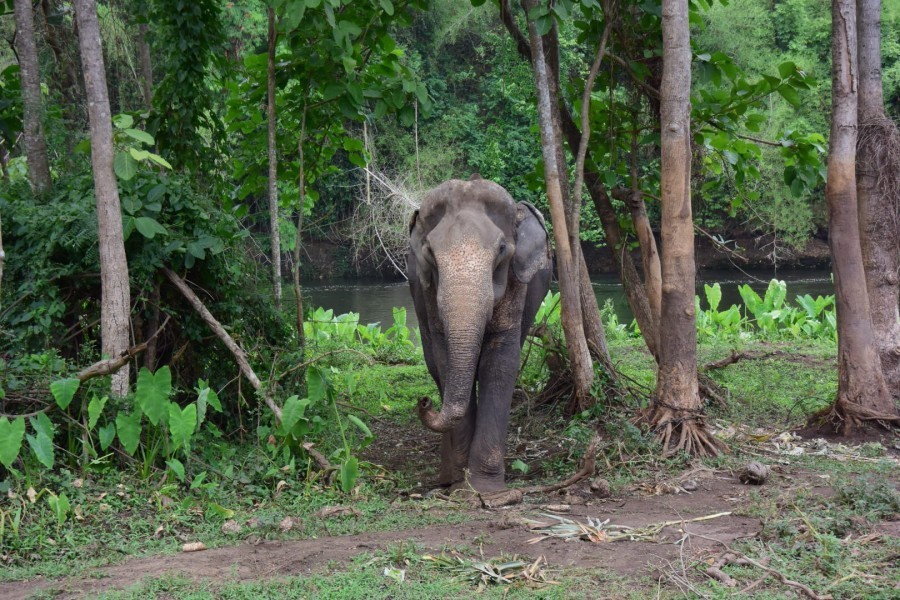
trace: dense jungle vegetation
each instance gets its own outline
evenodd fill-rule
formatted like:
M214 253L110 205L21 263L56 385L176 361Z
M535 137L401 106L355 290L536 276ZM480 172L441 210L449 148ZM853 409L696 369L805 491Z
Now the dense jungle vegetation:
M422 337L399 306L391 323L369 324L310 302L303 283L323 273L403 279L410 215L427 190L448 179L480 174L541 209L551 231L567 226L584 250L599 249L623 280L635 320L622 323L608 302L583 321L592 375L583 394L560 291L547 294L523 349L506 463L511 487L563 479L596 459L597 479L583 493L601 498L691 492L683 481L737 471L756 456L778 482L773 489L741 495L734 513L763 522L720 567L737 579L752 577L753 566L734 557L765 554L764 580L749 587L772 598L809 585L828 597L889 597L896 592L896 538L883 533L900 512L895 429L900 367L881 378L895 410L842 408L838 360L844 297L798 295L779 279L739 287L740 304L725 307L720 283L689 291L696 405L669 407L656 389L666 356L666 318L659 313L659 254L665 256L668 189L663 185L665 90L661 0L558 0L518 3L478 0L76 0L0 1L0 124L0 594L45 593L13 582L65 576L130 557L172 552L193 541L223 547L245 540L291 540L478 523L490 517L422 495L435 477L439 438L422 430L414 411L420 397L440 397L423 359ZM690 3L689 183L694 247L715 251L739 268L796 265L835 231L826 190L833 115L831 5L824 0L697 0ZM522 597L646 597L646 593L724 598L732 584L707 572L708 557L650 579L589 571L542 572L535 558L478 562L481 533L448 556L403 543L317 575L268 584L278 567L251 576L262 581L200 588L195 580L163 577L123 593L135 597L468 597L479 583L489 596L518 576ZM565 221L553 220L534 54L535 39L544 39L562 165ZM886 122L900 120L900 1L884 0L881 10L881 82ZM823 417L879 426L863 446L801 442L789 429L807 426L818 436ZM697 510L725 511L708 487L696 497ZM685 421L710 430L685 446ZM824 480L830 488L821 498L808 490ZM897 185L900 170L877 184ZM659 408L683 411L660 420Z

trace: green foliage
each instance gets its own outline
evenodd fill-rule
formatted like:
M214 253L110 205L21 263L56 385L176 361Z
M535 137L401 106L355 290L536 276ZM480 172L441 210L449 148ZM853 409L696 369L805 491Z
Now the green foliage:
M135 399L142 412L146 415L152 425L157 425L165 415L169 404L168 399L172 391L171 374L169 367L165 365L154 374L145 367L140 370L138 376Z
M66 409L71 402L80 385L80 380L76 378L67 378L51 383L50 390L58 406L62 409Z
M0 417L0 464L9 469L19 454L24 437L25 427L25 421L23 417L18 417L10 421L5 417Z

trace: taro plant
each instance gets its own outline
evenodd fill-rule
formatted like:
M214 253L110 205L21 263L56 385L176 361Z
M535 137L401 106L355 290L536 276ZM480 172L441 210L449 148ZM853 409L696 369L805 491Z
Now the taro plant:
M722 296L721 286L718 282L713 285L704 284L704 290L709 309L705 311L701 309L701 301L699 296L695 296L695 303L698 334L702 337L711 337L722 336L733 337L741 335L743 331L742 327L744 320L737 305L733 305L725 311L718 311Z

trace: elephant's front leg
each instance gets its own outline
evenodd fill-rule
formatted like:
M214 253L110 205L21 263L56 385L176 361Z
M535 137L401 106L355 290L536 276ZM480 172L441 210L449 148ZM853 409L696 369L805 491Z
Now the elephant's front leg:
M480 492L489 492L505 489L505 451L512 394L520 363L520 331L518 327L507 331L486 334L478 370L478 406L474 436L469 457L470 484Z
M475 429L477 410L475 398L475 387L474 384L467 411L457 426L451 431L442 434L441 455L441 468L439 478L439 486L450 486L464 481L465 473L468 463L471 445Z

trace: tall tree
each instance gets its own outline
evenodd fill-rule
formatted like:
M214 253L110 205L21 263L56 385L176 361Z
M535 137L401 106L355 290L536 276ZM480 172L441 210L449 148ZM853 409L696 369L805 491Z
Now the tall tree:
M656 389L653 395L650 416L651 424L658 430L665 454L681 451L701 455L717 455L721 445L705 428L699 391L696 355L695 288L695 267L690 183L691 165L691 123L690 116L691 56L688 9L686 0L662 0L663 69L660 93L661 113L662 293L659 338L659 363Z
M900 399L900 285L900 133L895 123L885 115L881 60L881 0L857 0L859 83L858 112L859 138L857 142L856 176L861 245L869 302L876 341L885 380L895 399Z
M268 20L267 88L268 99L267 104L268 128L268 197L270 221L270 236L271 246L274 296L276 305L280 307L282 294L281 277L281 264L279 222L277 176L276 102L275 55L277 36L275 25L275 9L271 6L267 8Z
M34 19L31 0L15 0L14 6L16 29L16 50L19 62L23 104L23 136L30 183L34 192L42 193L50 189L52 181L49 166L48 154L42 121L43 113L41 95L39 67L35 36Z
M857 205L856 160L859 81L857 43L856 9L854 0L832 0L832 118L829 148L826 196L829 212L829 240L834 276L838 339L838 393L829 415L844 434L851 434L867 421L887 421L900 419L886 384L878 355L869 304L860 238L859 214Z
M148 27L148 23L140 23L138 33L138 45L140 60L141 71L140 80L141 78L142 92L145 106L148 110L152 109L153 101L153 78L150 45L147 39Z
M113 168L114 154L110 108L95 0L75 0L74 4L78 30L81 61L84 77L90 123L91 159L95 189L101 274L101 352L108 357L117 357L129 347L130 316L130 295L128 265L125 252L121 209L117 184ZM123 397L129 389L129 366L127 364L112 376L111 393Z
M563 180L558 157L561 156L561 133L555 123L556 106L551 99L550 70L543 43L532 18L528 18L528 27L537 98L546 190L549 202L556 246L556 263L562 299L562 324L573 375L576 398L587 398L593 378L593 367L585 336L582 318L580 286L580 274L577 261L579 256L572 247L567 225L567 218L563 195ZM535 0L526 0L522 3L527 12L536 6Z

